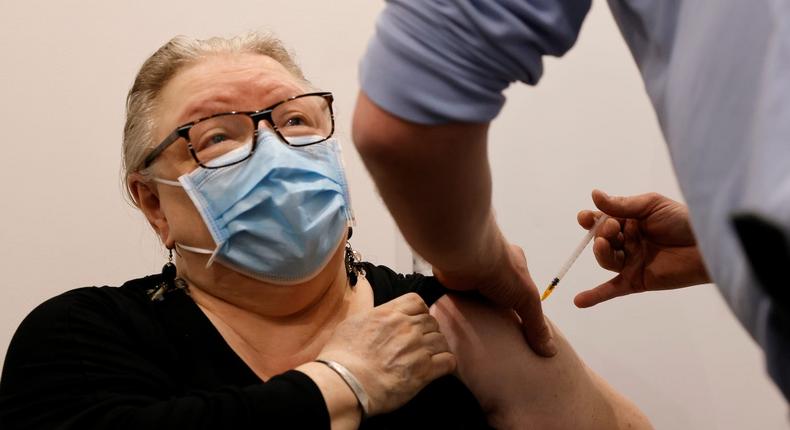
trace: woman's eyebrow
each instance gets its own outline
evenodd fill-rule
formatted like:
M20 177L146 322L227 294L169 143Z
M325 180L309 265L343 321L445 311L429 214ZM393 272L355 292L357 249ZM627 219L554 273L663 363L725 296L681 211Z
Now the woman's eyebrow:
M229 99L221 97L216 97L208 99L202 100L197 100L191 103L184 109L183 113L178 116L179 122L177 123L182 124L186 123L215 114L239 110L234 108L234 104Z
M199 97L187 104L182 113L178 115L178 125L216 114L234 111L251 111L263 109L276 103L297 95L308 92L296 83L274 79L260 86L254 90L261 93L260 101L256 104L247 106L243 104L250 100L250 94L237 91L216 92L204 97Z

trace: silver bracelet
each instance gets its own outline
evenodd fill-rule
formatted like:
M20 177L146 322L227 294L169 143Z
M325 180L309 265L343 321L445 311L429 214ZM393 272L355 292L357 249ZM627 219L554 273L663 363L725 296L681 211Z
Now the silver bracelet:
M346 367L335 361L320 359L315 359L315 361L324 364L338 374L355 395L362 410L362 421L368 416L369 408L369 400L367 395L362 386L356 378Z

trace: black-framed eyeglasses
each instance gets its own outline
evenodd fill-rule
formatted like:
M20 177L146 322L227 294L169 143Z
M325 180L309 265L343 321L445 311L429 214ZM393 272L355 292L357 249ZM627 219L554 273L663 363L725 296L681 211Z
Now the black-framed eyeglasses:
M257 143L258 127L261 120L265 120L280 139L288 145L298 147L312 145L325 141L331 137L334 131L334 120L332 107L333 97L332 92L313 92L292 97L260 110L252 112L232 112L216 114L196 120L178 127L150 152L144 161L143 167L148 168L162 152L180 138L186 139L188 150L197 164L205 168L215 169L239 163L247 159L254 153Z

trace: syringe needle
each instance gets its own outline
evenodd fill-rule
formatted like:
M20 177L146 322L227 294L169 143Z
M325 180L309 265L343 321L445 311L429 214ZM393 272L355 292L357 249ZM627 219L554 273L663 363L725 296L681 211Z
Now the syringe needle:
M587 233L571 255L562 267L541 296L541 301L545 300L553 291L570 268L574 263L585 248L595 236L599 228L609 217L607 214L602 214L596 221L592 228Z

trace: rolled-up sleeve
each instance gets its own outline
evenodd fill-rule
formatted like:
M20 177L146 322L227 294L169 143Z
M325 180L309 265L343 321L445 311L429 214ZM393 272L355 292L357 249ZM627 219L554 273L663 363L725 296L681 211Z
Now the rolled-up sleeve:
M542 59L544 55L561 56L573 46L590 5L590 0L389 0L379 19L374 36L370 42L360 67L361 89L380 107L398 117L421 124L436 124L448 122L488 122L498 114L505 100L502 92L512 82L519 81L535 85L543 73Z

